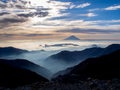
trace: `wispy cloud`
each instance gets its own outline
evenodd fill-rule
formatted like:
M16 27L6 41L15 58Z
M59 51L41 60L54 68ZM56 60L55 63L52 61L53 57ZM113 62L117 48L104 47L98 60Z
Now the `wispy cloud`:
M86 2L88 3L78 4L80 5L75 5L72 3L69 8L71 9L74 8L83 8L87 7L91 5L91 3Z
M44 22L39 22L33 25L34 27L34 25L37 26L42 26L50 28L52 27L53 28L60 28L64 27L64 28L69 26L71 28L76 27L91 28L91 27L95 29L95 28L102 29L119 29L120 28L119 24L120 22L119 18L118 20L87 20L89 21L85 20L81 19L82 20L78 19L80 20L71 20L61 19L59 20L47 20Z
M91 12L98 11L102 10L102 8L92 8L94 9L90 9L87 11Z
M71 9L75 8L77 6L75 4L71 3L69 7Z
M50 36L50 37L54 35L55 34L21 34L23 33L16 34L12 33L14 34L8 33L10 34L4 33L2 34L0 34L0 38L4 40L9 39L32 39L30 38L35 39L36 39L44 37L46 37Z
M115 6L110 6L104 9L107 10L116 10L120 9L120 5L113 5Z
M83 16L90 17L94 17L98 15L94 13L88 13L86 14L81 14L78 16Z
M66 33L64 32L69 33L80 33L93 34L97 34L95 33L99 34L97 33L101 34L105 34L108 33L106 34L116 33L120 33L120 31L118 30L111 30L97 29L88 29L78 28L74 28L72 29L66 30L68 29L63 30L59 30L56 32Z
M7 8L12 8L25 9L27 4L29 3L29 2L21 0L6 0L6 2L4 2L5 0L2 1L2 0L0 2L0 8L6 9Z
M90 3L85 3L81 4L75 7L78 8L84 8L91 5Z
M114 6L110 6L105 8L96 8L90 9L87 11L91 12L98 11L111 10L116 10L120 9L120 5L112 5Z

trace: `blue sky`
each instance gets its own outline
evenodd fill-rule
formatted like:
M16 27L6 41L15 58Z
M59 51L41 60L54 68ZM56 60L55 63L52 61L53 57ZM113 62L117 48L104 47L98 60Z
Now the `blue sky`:
M18 39L20 38L25 39L29 39L33 38L35 39L54 38L59 38L57 39L71 35L75 35L79 37L84 39L88 39L89 36L91 40L92 39L120 39L120 0L0 0L0 33L1 39Z
M77 19L77 20L81 18L85 20L109 20L120 19L120 7L119 4L120 6L120 0L60 0L63 1L69 2L68 1L72 2L72 4L77 5L75 6L82 4L88 3L91 4L83 8L74 8L65 10L64 12L70 13L71 14L67 16L69 17L62 17L64 18L60 17L63 19L67 18L70 19ZM80 14L85 14L88 13L93 13L97 15L95 16L91 17L93 16L87 18L86 16L80 16ZM109 9L111 10L105 10L105 8L110 7L112 6L115 7L115 6L119 6L119 7L119 8L116 8L115 10ZM74 15L76 17L71 17Z

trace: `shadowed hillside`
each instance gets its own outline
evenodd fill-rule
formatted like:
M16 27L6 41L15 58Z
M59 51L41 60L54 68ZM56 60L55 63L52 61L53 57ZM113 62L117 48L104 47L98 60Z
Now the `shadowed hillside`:
M108 54L117 50L120 49L120 45L118 44L113 44L105 48L96 47L94 48L90 48L80 51L71 51L73 52L67 51L63 51L57 54L53 55L47 59L49 59L50 58L56 60L58 60L58 63L60 59L61 60L68 63L73 63L79 61L84 60L91 57L97 57L103 55Z
M0 57L5 56L12 55L16 55L28 52L27 50L18 49L13 47L2 47L4 48L0 47Z
M12 87L28 84L33 83L39 81L40 82L42 82L49 81L43 77L39 75L34 72L31 71L24 68L22 68L18 66L10 64L12 62L7 60L0 60L0 86L4 87L2 86L8 87Z
M45 60L45 65L48 66L46 65L52 66L51 70L53 70L55 67L56 72L57 72L66 68L72 67L89 58L98 57L100 56L109 54L115 51L120 49L120 44L114 44L110 45L108 47L104 48L97 47L91 48L90 48L80 51L63 51L54 55L53 55L49 57Z
M109 79L116 78L120 78L120 50L116 51L110 54L101 56L102 57L95 58L91 58L84 61L78 65L72 68L71 72L67 74L60 77L58 77L58 80L66 82L72 82L70 81L75 82L73 81L78 82L80 80L86 79L90 77L92 78L103 79Z
M42 67L27 60L22 59L8 60L0 59L0 63L1 62L5 63L4 62L7 64L11 65L15 67L29 70L35 72L40 75L48 79L50 79L50 78L52 74L50 71L45 68Z

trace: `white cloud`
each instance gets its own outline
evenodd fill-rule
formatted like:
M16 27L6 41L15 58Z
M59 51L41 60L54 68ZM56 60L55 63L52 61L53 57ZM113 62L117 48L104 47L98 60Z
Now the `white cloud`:
M77 6L72 3L69 8L72 9L76 7Z
M78 8L84 8L91 5L90 3L85 3L81 4L75 7Z
M98 15L94 13L88 13L86 14L81 14L78 16L83 16L90 17L94 17Z
M92 12L100 10L99 11L102 9L98 8L93 8L95 9L90 9L87 11Z
M61 19L63 20L59 19L61 20L48 20L36 23L36 25L30 28L29 26L27 29L31 28L29 29L33 29L33 30L32 32L36 30L37 28L39 32L43 31L42 32L46 30L47 32L49 31L50 33L50 31L54 32L59 29L67 29L76 28L91 29L95 29L110 30L119 30L120 28L120 23L119 25L120 20L111 20L113 21L109 20L103 20L91 21L87 21L80 19L82 20L71 20ZM104 25L100 25L105 23L107 24L103 26ZM115 23L117 24L114 24Z
M64 16L69 15L65 13L61 13L61 11L66 11L64 10L68 9L69 6L71 2L66 2L54 1L50 1L52 2L48 3L48 7L50 8L49 13L49 18L56 17Z
M90 3L85 3L77 5L76 5L72 3L71 3L69 8L71 9L76 8L84 8L91 5Z
M118 20L100 20L94 21L92 22L99 23L110 23L108 24L113 23L120 23L120 22L119 18Z
M119 30L120 29L120 25L119 24L120 20L101 20L91 21L87 21L80 19L82 20L72 20L61 19L57 20L47 20L43 22L39 22L35 25L42 28L45 27L49 29L49 28L53 28L54 30L58 30L59 28L63 29L68 28L79 28L90 29L88 28L93 29L97 29L112 30Z
M104 9L107 10L115 10L120 9L120 5L115 5L117 6L110 6Z

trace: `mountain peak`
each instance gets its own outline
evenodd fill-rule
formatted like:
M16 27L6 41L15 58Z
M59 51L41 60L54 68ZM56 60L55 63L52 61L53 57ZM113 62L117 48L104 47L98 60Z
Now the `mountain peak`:
M64 39L65 40L81 40L79 38L73 35L70 36Z

